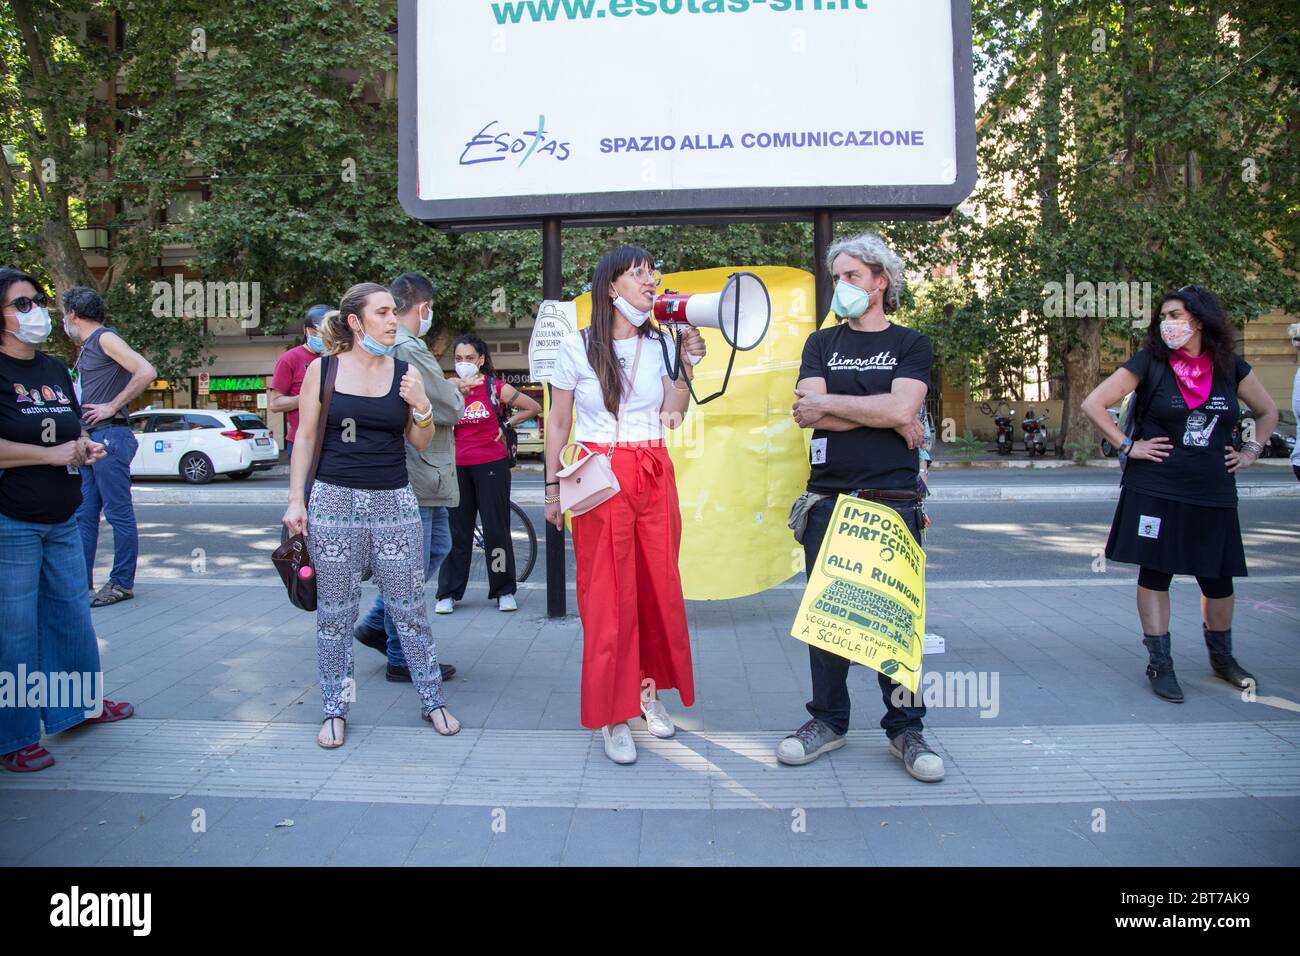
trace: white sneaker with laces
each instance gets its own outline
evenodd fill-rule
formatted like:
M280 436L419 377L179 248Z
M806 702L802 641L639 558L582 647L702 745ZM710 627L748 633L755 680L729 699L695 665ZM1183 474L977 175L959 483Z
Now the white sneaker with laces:
M437 601L434 609L436 614L451 614L454 610L454 599L450 598L444 598Z
M642 715L646 722L648 730L656 737L665 739L673 737L675 733L675 727L671 718L662 702L656 698L642 703Z
M498 610L504 612L512 612L518 609L517 601L513 594L501 595L498 599Z
M630 729L625 722L601 728L606 756L614 762L620 764L633 764L637 758L636 750L631 735Z

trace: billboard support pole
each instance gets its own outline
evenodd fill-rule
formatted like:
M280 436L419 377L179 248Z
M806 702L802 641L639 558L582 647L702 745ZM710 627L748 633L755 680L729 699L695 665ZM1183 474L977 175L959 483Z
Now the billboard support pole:
M566 584L565 531L546 522L545 529L546 557L547 612L548 618L563 618L566 614ZM559 217L546 217L542 223L542 250L543 300L559 300L562 296L562 255L561 226ZM544 483L554 476L546 475L544 463ZM551 386L548 382L547 387L549 398ZM544 496L547 490L544 486Z
M833 295L833 285L829 272L825 266L825 258L833 239L833 219L831 211L826 209L819 209L814 212L813 219L814 252L813 273L815 280L815 327L820 328L830 308Z

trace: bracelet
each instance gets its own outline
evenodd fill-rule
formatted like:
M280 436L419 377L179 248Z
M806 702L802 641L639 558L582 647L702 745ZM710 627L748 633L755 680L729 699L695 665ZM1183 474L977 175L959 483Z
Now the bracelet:
M1241 451L1248 452L1257 458L1262 454L1263 446L1258 441L1252 440L1243 442Z
M554 495L548 495L544 496L544 503L546 504L559 503L561 499L560 500L560 495L556 494Z
M558 482L547 482L543 487L548 487L555 486L557 487L561 484Z
M431 404L428 409L423 413L412 410L412 417L417 425L426 425L432 421L433 413L433 409Z

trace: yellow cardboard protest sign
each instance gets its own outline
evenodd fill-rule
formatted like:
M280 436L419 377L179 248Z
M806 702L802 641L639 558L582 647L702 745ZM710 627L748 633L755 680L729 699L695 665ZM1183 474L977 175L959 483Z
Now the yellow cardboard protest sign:
M737 353L726 395L700 407L692 400L681 428L666 431L665 440L675 469L683 526L679 566L686 600L724 600L758 593L788 580L802 565L802 549L793 543L786 521L791 501L802 493L808 479L810 430L800 429L790 413L804 344L814 329L815 278L807 271L785 267L740 265L667 274L661 287L688 293L719 292L734 271L756 273L768 289L772 310L771 324L762 343L756 349ZM693 385L701 398L720 389L731 352L719 330L703 328L709 357L697 367ZM578 329L590 325L590 292L575 298Z
M925 554L899 513L885 506L846 495L839 495L791 632L795 638L884 673L916 692L919 686L925 631Z

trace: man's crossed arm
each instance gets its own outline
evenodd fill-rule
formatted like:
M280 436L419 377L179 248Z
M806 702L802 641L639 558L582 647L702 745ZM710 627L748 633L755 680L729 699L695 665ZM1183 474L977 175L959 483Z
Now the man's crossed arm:
M909 448L916 448L923 440L925 432L917 415L929 390L925 382L909 378L895 378L890 393L868 396L834 395L826 393L826 380L822 377L808 377L797 382L793 415L800 427L834 431L847 431L861 427L888 428L899 432L907 441Z

